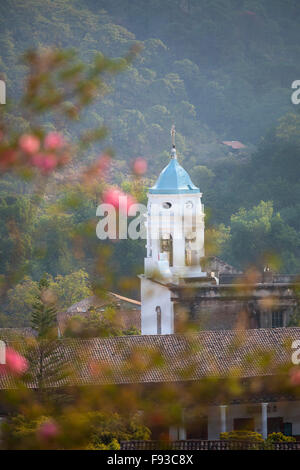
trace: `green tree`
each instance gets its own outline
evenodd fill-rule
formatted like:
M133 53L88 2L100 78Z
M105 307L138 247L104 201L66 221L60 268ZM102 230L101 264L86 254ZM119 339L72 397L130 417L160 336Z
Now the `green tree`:
M81 270L73 272L64 276L60 275L56 276L54 280L50 280L49 287L55 295L57 299L58 306L62 309L66 309L71 306L71 305L80 301L87 297L91 296L92 294L88 273L82 269Z
M52 293L49 289L49 282L46 278L42 278L39 283L39 292L32 307L32 312L31 325L36 334L36 338L28 346L27 356L30 364L30 371L29 376L34 375L37 380L39 392L43 400L48 399L48 394L46 390L51 384L59 382L65 377L65 371L58 347L57 338L57 321L56 317L57 311L53 299Z
M35 331L39 339L43 339L53 335L53 330L56 326L56 316L57 312L54 304L52 299L53 299L51 292L49 290L50 285L48 280L46 278L42 278L38 284L39 292L35 299L35 301L32 306L32 316L31 321L33 330Z
M20 327L29 326L32 309L33 304L39 291L38 287L38 283L34 281L29 277L26 276L21 282L8 291L7 298L7 302L5 306L6 316L10 326L13 327Z
M267 264L276 269L281 268L294 272L299 269L300 241L299 235L293 228L286 225L283 221L279 213L274 213L272 201L267 202L261 201L259 205L254 207L250 210L240 209L236 214L232 215L230 227L231 235L224 248L223 255L232 264L240 268L244 268L250 265L255 265L262 269Z
M91 307L86 315L84 316L75 315L71 317L67 323L66 328L64 332L64 336L69 337L90 338L99 337L120 336L122 335L122 331L116 319L116 310L112 307L106 307L103 312L98 312L93 308Z
M34 211L33 210L33 205L29 197L25 196L6 194L8 195L0 197L0 217L2 221L0 231L1 240L0 257L0 273L6 275L13 283L21 279L25 273L32 255L32 232Z

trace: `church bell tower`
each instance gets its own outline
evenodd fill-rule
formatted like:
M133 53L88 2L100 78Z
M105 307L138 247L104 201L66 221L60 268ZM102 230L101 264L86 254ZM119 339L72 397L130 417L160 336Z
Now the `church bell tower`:
M144 267L145 273L141 276L142 326L142 334L169 334L174 332L174 315L171 297L170 285L179 283L185 279L206 277L206 273L202 271L200 261L204 254L204 209L201 201L202 193L192 182L189 175L178 162L175 143L175 129L173 125L171 132L172 144L170 162L162 171L154 186L149 189L148 198L146 226L147 230L147 254Z

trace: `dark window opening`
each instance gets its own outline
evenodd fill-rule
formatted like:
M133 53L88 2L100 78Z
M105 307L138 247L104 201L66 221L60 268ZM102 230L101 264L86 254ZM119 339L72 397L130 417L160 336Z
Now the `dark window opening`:
M272 328L284 327L283 326L283 312L278 311L276 312L272 312Z
M205 417L200 417L196 416L187 420L185 424L187 435L187 439L202 439L207 440L208 438L208 419L205 415Z
M163 253L167 253L169 264L169 266L173 267L173 244L172 235L162 237L160 242L161 248L161 252Z
M293 430L292 423L288 422L284 422L286 423L283 423L283 434L287 436L292 436L293 434Z
M269 417L267 420L268 431L268 435L273 433L284 432L283 419L282 417Z
M234 431L240 431L245 430L250 431L254 431L254 418L238 418L234 419Z

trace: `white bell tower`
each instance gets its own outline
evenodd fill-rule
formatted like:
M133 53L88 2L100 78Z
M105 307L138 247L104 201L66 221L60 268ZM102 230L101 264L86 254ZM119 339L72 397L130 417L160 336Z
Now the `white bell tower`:
M172 136L172 146L170 163L163 170L154 186L149 189L146 226L147 230L147 255L145 259L145 273L141 278L141 296L142 308L141 312L142 334L169 334L174 333L174 319L173 304L171 298L170 284L178 284L181 279L206 277L206 273L201 270L200 260L204 255L204 210L201 201L202 193L192 182L188 174L177 161L175 142L175 129L173 125L171 132Z

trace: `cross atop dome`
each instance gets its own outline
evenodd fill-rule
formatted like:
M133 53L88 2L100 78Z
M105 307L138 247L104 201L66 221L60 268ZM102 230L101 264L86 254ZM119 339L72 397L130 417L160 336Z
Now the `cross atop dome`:
M175 137L176 133L175 126L174 123L171 128L172 145L171 156L173 158L177 159L176 149L175 142Z

